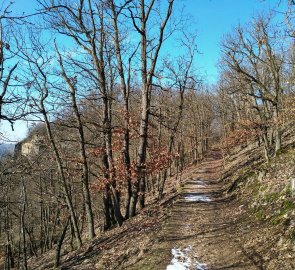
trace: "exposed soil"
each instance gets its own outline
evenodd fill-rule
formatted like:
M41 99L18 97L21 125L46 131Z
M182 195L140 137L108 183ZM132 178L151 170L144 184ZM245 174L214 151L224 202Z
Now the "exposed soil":
M243 246L244 236L251 233L259 226L254 218L249 217L241 204L233 197L223 195L223 185L220 180L220 176L222 165L222 161L218 152L214 152L191 176L191 180L187 181L183 189L169 210L169 215L163 225L158 237L160 241L142 260L127 269L220 269L264 269L262 258L253 250L246 250Z
M144 212L127 222L121 227L114 230L86 245L78 251L63 256L63 263L60 269L123 269L140 270L155 269L159 270L206 269L275 269L295 269L293 250L286 249L283 253L273 248L281 239L280 230L258 221L248 208L246 200L242 202L233 196L226 193L221 175L223 168L223 161L219 151L212 151L206 160L201 164L188 170L184 176L185 182L178 193L170 191L160 203L154 203L149 205ZM44 262L36 265L33 269L49 269L53 266L50 260L44 268Z

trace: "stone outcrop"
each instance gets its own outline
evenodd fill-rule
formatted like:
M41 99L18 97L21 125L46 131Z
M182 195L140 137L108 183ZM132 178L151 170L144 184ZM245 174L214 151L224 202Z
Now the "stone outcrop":
M16 144L15 147L14 152L14 156L26 156L28 157L38 155L42 150L46 149L46 146L45 141L43 136L38 134L35 134L31 136Z

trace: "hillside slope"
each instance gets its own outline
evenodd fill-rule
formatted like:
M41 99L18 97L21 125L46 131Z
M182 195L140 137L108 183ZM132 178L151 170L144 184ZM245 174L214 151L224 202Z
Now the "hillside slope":
M249 152L246 151L224 164L219 151L212 151L205 161L197 166L189 169L183 176L183 182L177 191L171 188L165 199L158 203L151 203L141 214L127 222L121 227L108 232L74 252L68 252L64 249L63 263L59 269L183 269L295 269L294 242L295 238L294 221L294 201L290 188L290 178L294 163L295 149L288 149L269 164L263 164L252 150L252 159ZM49 269L53 267L53 254L47 254L46 258L31 261L32 269Z
M249 235L248 235L244 244L245 248L255 251L260 256L262 264L261 269L295 269L295 260L294 256L295 246L295 201L294 192L291 187L291 182L294 177L295 157L295 149L291 146L282 151L279 155L268 163L263 163L257 160L248 166L243 166L232 175L229 181L236 184L231 185L232 189L230 193L235 195L243 203L242 208L256 218L259 226Z

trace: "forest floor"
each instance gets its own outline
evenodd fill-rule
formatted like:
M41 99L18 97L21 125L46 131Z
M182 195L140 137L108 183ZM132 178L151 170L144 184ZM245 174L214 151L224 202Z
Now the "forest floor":
M93 241L84 245L80 250L66 254L62 258L63 262L60 269L97 269L164 270L207 269L211 270L222 269L278 269L287 270L295 269L294 250L294 244L285 244L280 227L270 225L256 218L254 214L250 211L248 206L251 202L250 198L237 198L236 194L226 192L225 183L222 179L223 167L223 160L219 151L212 151L202 163L187 170L183 177L183 183L177 192L172 187L160 203L152 203L141 213L136 217L128 221L120 228L116 228L97 238ZM34 263L33 269L53 269L52 260L48 256L48 260L44 259ZM282 242L285 248L279 249L277 244Z
M214 153L206 159L191 176L191 180L187 181L179 195L169 210L168 218L163 223L158 236L160 240L158 244L154 246L143 259L127 269L168 269L166 270L182 269L263 269L263 260L255 250L248 250L244 248L245 236L254 232L259 226L255 219L250 217L243 209L243 205L232 196L225 196L223 192L223 183L220 181L223 162L219 153Z

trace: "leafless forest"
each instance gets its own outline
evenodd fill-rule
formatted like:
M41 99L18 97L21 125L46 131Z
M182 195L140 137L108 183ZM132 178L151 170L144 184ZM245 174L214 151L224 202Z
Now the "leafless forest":
M198 55L197 34L189 31L190 19L183 16L175 0L38 0L38 8L34 14L22 14L14 10L14 4L6 1L0 4L0 122L10 123L12 129L16 121L27 121L31 125L26 139L16 144L14 153L1 158L0 169L0 266L6 269L29 269L28 260L54 249L56 268L60 263L60 254L65 241L75 250L94 238L134 217L144 209L147 202L164 198L171 177L180 178L188 166L200 163L209 149L218 148L227 156L237 146L243 148L255 142L263 158L267 163L277 155L294 134L294 68L295 64L294 43L294 7L291 0L283 14L272 12L250 19L248 24L238 26L221 41L221 55L219 63L220 77L217 84L209 85L199 74L194 64ZM172 52L170 40L174 40L178 53ZM2 133L2 144L7 143L8 138Z

